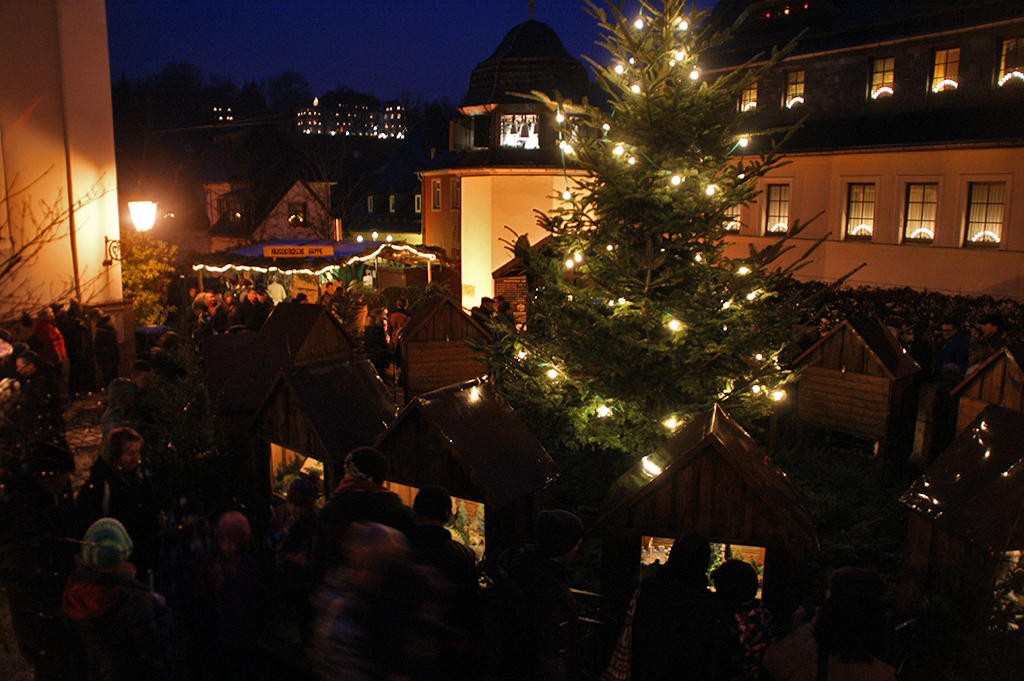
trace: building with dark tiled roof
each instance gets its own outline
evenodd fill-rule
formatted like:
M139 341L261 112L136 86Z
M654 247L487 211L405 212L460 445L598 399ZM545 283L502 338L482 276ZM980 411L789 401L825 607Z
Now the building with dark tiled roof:
M756 133L805 121L783 148L789 164L759 179L759 198L734 212L734 256L744 257L749 243L764 247L801 221L820 215L797 239L808 243L828 235L799 277L831 281L866 263L850 280L849 285L904 286L955 293L1021 296L1024 285L1024 4L1005 0L933 0L929 2L830 0L800 2L721 0L709 19L718 29L731 31L731 38L703 60L707 79L785 44L802 32L794 50L741 98L736 107L747 112L752 144L743 152L754 156L771 145L771 136Z
M468 307L493 294L492 272L510 258L505 243L516 232L536 240L545 236L536 224L535 210L547 212L556 206L574 171L564 165L553 122L556 115L571 114L530 98L533 91L579 103L590 94L591 82L582 62L570 55L553 29L532 17L510 30L496 50L474 69L457 117L451 124L449 153L437 155L421 170L424 244L442 247L455 260L461 260L463 304Z

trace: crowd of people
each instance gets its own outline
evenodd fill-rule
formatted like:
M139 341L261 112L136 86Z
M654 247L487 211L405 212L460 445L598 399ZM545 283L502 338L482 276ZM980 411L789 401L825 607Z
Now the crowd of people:
M17 393L17 413L7 413L5 453L17 452L15 472L5 460L2 512L7 576L13 564L32 569L7 584L16 612L51 612L51 618L33 622L75 661L73 671L82 679L265 679L263 643L288 622L308 657L309 669L320 679L521 679L543 681L582 681L602 671L605 681L681 678L734 680L893 679L894 671L886 662L881 580L875 572L847 568L834 573L826 602L815 615L784 630L758 600L758 576L750 564L728 559L709 575L710 549L706 539L692 535L677 538L667 562L637 587L607 666L595 669L594 644L584 654L581 607L570 585L569 570L585 532L579 517L562 510L542 511L535 519L533 544L489 555L486 567L444 527L452 515L452 498L442 487L423 487L409 508L386 487L387 461L378 451L366 447L344 454L337 463L344 475L333 490L322 490L323 480L302 473L290 484L283 502L260 509L233 502L204 507L184 493L175 499L159 499L149 465L168 406L154 374L172 382L182 371L174 359L181 335L167 330L144 360L134 361L126 377L119 376L118 334L109 316L84 313L76 301L42 308L34 319L22 319L14 333L0 332L0 397ZM909 352L939 385L955 385L968 370L1007 345L1003 320L993 315L982 320L978 337L971 342L951 319L915 333L894 329ZM289 300L271 285L244 283L242 289L190 294L193 315L177 327L195 341L207 334L259 329L275 304ZM101 421L103 445L83 484L73 489L69 477L76 467L64 437L61 397L92 388L105 381L107 403ZM409 301L401 297L383 320L370 317L393 358L409 318ZM471 313L492 330L513 322L507 302L486 299ZM339 292L329 284L319 301L331 304ZM44 650L35 661L46 668Z

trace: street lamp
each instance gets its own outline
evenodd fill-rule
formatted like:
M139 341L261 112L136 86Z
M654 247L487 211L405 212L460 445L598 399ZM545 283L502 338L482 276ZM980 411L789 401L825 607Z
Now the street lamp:
M155 222L157 203L152 201L133 201L128 204L132 221L135 227L138 232L146 232L150 230Z
M157 203L152 201L133 201L128 203L129 210L132 222L137 232L144 233L152 229L156 217ZM108 237L104 236L106 258L102 262L102 266L111 266L114 262L123 260L120 240L113 240Z

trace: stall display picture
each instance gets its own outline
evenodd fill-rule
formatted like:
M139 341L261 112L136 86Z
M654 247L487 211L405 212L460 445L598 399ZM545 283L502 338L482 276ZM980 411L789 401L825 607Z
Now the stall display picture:
M316 459L291 453L291 457L285 456L281 462L276 465L272 476L273 484L273 493L285 499L292 483L297 477L304 475L314 479L322 481L324 477L324 467L322 462ZM322 495L317 501L317 505L323 507L324 499Z
M454 511L452 519L446 526L457 540L469 547L475 552L478 561L483 559L485 547L484 531L485 525L485 505L480 503L453 497Z
M708 569L708 575L727 559L739 559L753 566L758 574L759 583L763 583L764 562L766 551L765 547L748 546L736 544L716 543L712 542L712 559ZM674 539L658 537L642 536L641 564L645 569L655 565L664 565L667 560ZM756 597L761 598L760 588Z

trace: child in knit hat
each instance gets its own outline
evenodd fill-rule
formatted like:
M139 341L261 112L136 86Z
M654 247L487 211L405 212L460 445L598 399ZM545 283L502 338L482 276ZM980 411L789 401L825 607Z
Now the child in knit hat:
M68 582L62 598L62 609L65 617L81 638L87 654L88 678L92 681L111 679L126 681L166 678L168 673L167 657L169 634L169 615L160 598L147 587L135 579L135 567L127 561L133 549L132 541L123 525L113 518L100 518L89 527L83 539L79 557L80 567Z

